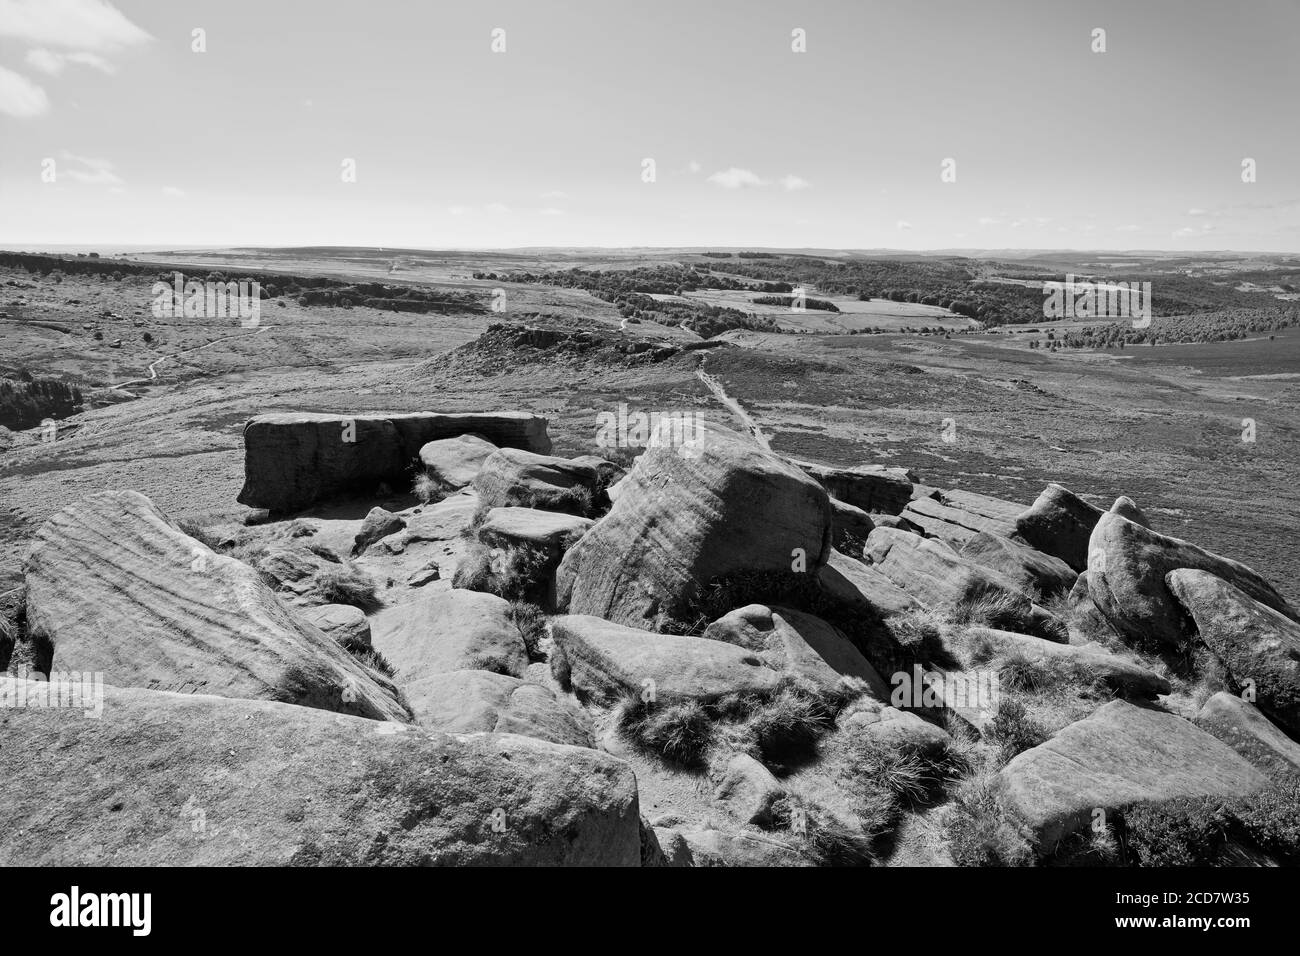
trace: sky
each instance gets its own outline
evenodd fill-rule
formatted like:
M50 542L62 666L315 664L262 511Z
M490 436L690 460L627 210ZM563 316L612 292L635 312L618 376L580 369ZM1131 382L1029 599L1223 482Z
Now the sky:
M933 249L1127 249L1300 251L1299 0L801 0L490 0L414 3L395 0L0 0L0 248L46 245L349 245L440 249L536 246L690 246ZM1242 182L1246 159L1254 160L1254 182Z

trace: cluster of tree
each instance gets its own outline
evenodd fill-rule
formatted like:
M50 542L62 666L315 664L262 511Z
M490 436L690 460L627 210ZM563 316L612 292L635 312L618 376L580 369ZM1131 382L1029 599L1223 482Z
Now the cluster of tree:
M1154 317L1147 328L1137 329L1128 322L1113 322L1069 330L1058 336L1049 330L1045 340L1031 339L1030 348L1044 348L1055 351L1062 348L1105 349L1145 345L1208 343L1238 340L1300 325L1300 309L1276 309L1234 310L1165 317Z
M21 370L16 379L0 378L0 425L12 429L23 429L35 427L48 418L62 418L79 411L83 405L83 396L80 388L57 379L47 378L35 378L25 370Z
M747 313L731 308L684 301L661 301L644 294L632 293L615 301L621 316L637 322L652 322L671 327L684 327L705 338L710 338L732 329L745 329L759 331L780 331L773 317Z
M732 258L733 254L729 252L705 252L701 255L711 258Z
M795 305L796 297L787 295L759 296L752 300L754 304L784 306L789 307ZM807 297L802 297L802 306L807 309L840 313L839 309L833 302Z
M617 297L637 293L678 295L703 289L726 290L748 290L752 285L733 278L702 273L691 267L671 265L607 271L576 269L537 273L474 273L474 277L520 283L531 283L581 289L607 301L615 301ZM772 287L760 286L760 292L791 292L789 284L771 283Z

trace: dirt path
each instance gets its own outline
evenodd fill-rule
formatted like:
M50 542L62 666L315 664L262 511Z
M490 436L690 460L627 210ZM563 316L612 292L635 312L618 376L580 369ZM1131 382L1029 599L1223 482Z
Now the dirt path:
M169 359L175 359L186 354L202 350L232 339L255 336L274 327L267 325L245 335L239 334L221 337L203 345L188 349L157 359L148 366L149 377L131 380L110 386L115 389L120 389L127 386L157 379L156 366Z
M740 404L737 400L727 394L721 382L706 372L705 367L708 355L702 355L696 374L700 380L722 404L731 410L745 425L759 445L765 450L770 451L769 437L763 433L758 424Z

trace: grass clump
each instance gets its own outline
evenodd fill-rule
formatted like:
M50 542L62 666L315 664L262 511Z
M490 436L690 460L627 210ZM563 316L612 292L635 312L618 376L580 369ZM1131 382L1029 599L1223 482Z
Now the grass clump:
M646 702L636 695L624 699L615 718L620 733L637 747L656 754L671 763L694 770L703 769L713 739L714 731L712 719L706 708L697 701L686 701L666 704Z
M353 658L366 667L389 678L393 678L397 671L386 659L382 653L372 647L361 647L356 649L346 648Z
M876 861L873 845L873 836L862 827L839 819L818 803L794 792L787 792L771 803L769 828L784 831L792 836L800 850L818 866L840 867L873 865Z
M368 574L351 564L342 564L337 568L327 568L322 570L315 576L314 591L325 603L344 604L355 606L366 611L373 611L380 606L375 582Z
M546 660L546 655L541 646L541 642L548 637L547 620L545 612L537 605L526 601L516 600L511 603L508 616L518 629L524 642L530 662L538 662Z
M1020 753L1046 742L1050 736L1048 729L1031 717L1023 701L1013 697L1003 697L991 722L987 734L998 749L1002 763L1008 762Z
M971 626L981 626L1020 633L1030 633L1030 629L1034 626L1031 603L1025 596L996 586L987 582L978 582L949 608L947 616L953 624Z
M412 484L412 493L424 506L442 501L447 495L439 483L422 470L416 474Z
M944 808L942 827L945 842L954 862L959 866L979 867L998 866L1025 866L1033 864L1034 855L1028 829L1006 812L997 798L994 776L982 772L966 780L957 788L950 803Z
M458 566L452 581L453 587L492 593L511 601L529 601L535 604L543 598L555 559L553 554L544 548L528 545L517 547L491 548L480 542L475 542Z
M787 673L781 677L771 692L763 695L730 696L720 701L716 707L718 716L739 722L742 745L758 759L776 772L782 772L812 756L819 738L833 726L842 709L867 690L864 683L851 678L842 679L834 688L827 688L801 676Z

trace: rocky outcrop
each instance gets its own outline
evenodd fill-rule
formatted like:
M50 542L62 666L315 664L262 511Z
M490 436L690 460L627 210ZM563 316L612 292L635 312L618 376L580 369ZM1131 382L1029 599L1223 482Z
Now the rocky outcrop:
M405 684L404 691L418 724L425 728L446 733L511 733L567 745L590 747L593 743L589 721L573 708L559 701L551 690L539 684L484 670L460 670L425 677Z
M595 750L564 746L511 734L446 735L266 701L234 700L107 687L103 719L93 721L70 709L0 709L0 864L8 866L255 866L571 865L632 866L639 865L639 816L636 780L628 765Z
M1126 496L1121 496L1115 501L1110 510L1111 513L1118 514L1136 523L1148 528L1153 527L1145 514L1132 499Z
M485 459L473 483L483 507L494 508L520 506L578 513L582 513L600 500L602 486L600 471L591 461L573 460L515 449L505 448L495 452Z
M546 454L552 450L545 418L525 413L504 412L500 413L450 414L427 413L339 415L296 413L262 415L249 420L244 429L245 483L237 499L243 504L280 513L304 509L319 501L336 496L373 492L381 482L397 487L409 484L409 467L430 441L471 433L482 436L497 445Z
M754 604L736 609L709 625L703 633L703 638L727 642L754 651L773 669L803 676L828 689L838 686L844 677L856 678L864 682L874 696L883 700L889 697L889 687L871 664L840 630L815 616L790 608Z
M832 549L828 562L818 571L818 584L824 592L850 608L884 619L920 607L920 603L879 570Z
M1300 774L1300 744L1293 740L1272 723L1253 705L1234 695L1222 691L1213 695L1202 707L1196 717L1196 724L1213 735L1261 770L1273 777Z
M1047 742L1017 755L1000 773L997 786L1002 804L1029 828L1041 853L1047 853L1064 837L1090 824L1095 808L1113 811L1138 802L1159 802L1176 798L1205 796L1229 798L1245 795L1267 784L1267 778L1226 745L1188 721L1163 712L1145 709L1123 701L1112 701L1081 722L1068 725Z
M750 755L743 753L732 753L714 772L716 782L712 802L744 824L762 824L770 820L773 803L785 792L773 774L762 764Z
M346 650L353 652L363 651L371 647L372 640L370 625L365 613L360 609L351 605L327 604L314 607L304 608L299 611L300 616L314 625Z
M731 693L765 694L775 687L779 674L752 651L720 641L702 638L652 633L589 616L574 615L552 618L552 634L558 654L561 680L585 698L611 701L624 695L650 693L656 702L692 701L709 702Z
M1013 533L1015 526L1014 521L1005 517L1005 511L1019 507L1009 504L1002 514L987 515L955 506L949 496L956 492L945 493L945 501L941 502L931 498L919 498L910 502L900 515L902 519L919 528L927 535L944 541L958 549L980 533L996 536L1007 536ZM984 511L996 510L985 504ZM977 499L971 503L978 504L981 499ZM984 499L992 502L998 499Z
M478 531L479 540L490 547L508 548L533 547L551 554L556 560L594 524L594 520L564 513L517 507L498 507L488 511Z
M1191 617L1199 638L1223 665L1238 688L1253 688L1255 705L1272 720L1294 735L1300 735L1300 624L1254 599L1216 575L1194 569L1181 569L1170 572L1165 579L1170 591Z
M951 547L936 539L926 538L894 529L877 528L872 534L864 552L864 560L924 606L932 608L950 608L980 593L1005 593L1012 600L1022 604L1026 615L1030 613L1031 600L1021 592L1016 582L1002 574L959 556Z
M872 465L866 465L849 468L835 467L794 460L794 464L811 476L833 497L867 512L897 515L905 508L912 497L914 476L906 469Z
M119 686L274 700L381 719L408 719L392 687L285 605L245 563L216 553L178 529L142 495L135 492L104 492L57 513L38 531L25 562L29 637L51 647L54 670L100 672Z
M499 447L478 434L465 434L426 443L420 450L419 459L425 472L443 491L458 491L470 485L480 470L484 461Z
M665 620L689 617L691 604L711 581L748 571L817 573L830 551L831 509L827 495L819 485L783 459L722 428L709 425L695 455L682 457L671 445L653 444L638 458L611 510L565 555L557 574L557 601L571 613L593 615L624 624L647 627Z
M1188 635L1177 603L1165 582L1168 572L1184 568L1206 571L1238 587L1249 597L1294 618L1295 612L1266 581L1247 566L1212 553L1180 539L1162 535L1112 512L1099 519L1090 539L1089 594L1105 618L1126 640L1141 642L1149 638L1175 646Z
M859 551L875 525L871 516L861 509L831 497L833 545L837 548Z
M399 682L407 683L438 674L467 669L486 670L521 678L528 665L527 651L520 632L511 619L509 602L492 594L462 589L437 591L412 602L383 610L372 619L372 644L393 667Z
M1016 518L1014 534L1039 552L1059 558L1077 572L1083 571L1088 565L1088 550L1090 537L1103 512L1060 485L1053 483L1048 485L1031 507Z
M1001 535L981 531L967 540L958 550L959 556L1003 575L1013 581L1023 593L1038 595L1039 600L1046 600L1060 593L1068 593L1073 586L1078 575L1062 560L1045 554Z
M1076 668L1082 680L1097 679L1114 690L1129 696L1150 698L1171 693L1169 681L1140 665L1099 648L1056 643L1033 636L976 626L966 631L965 640L973 647L979 647L997 657L1015 656L1029 661L1050 663Z
M406 523L401 517L381 507L376 506L368 513L355 537L351 553L354 557L363 553L374 543L405 528Z

